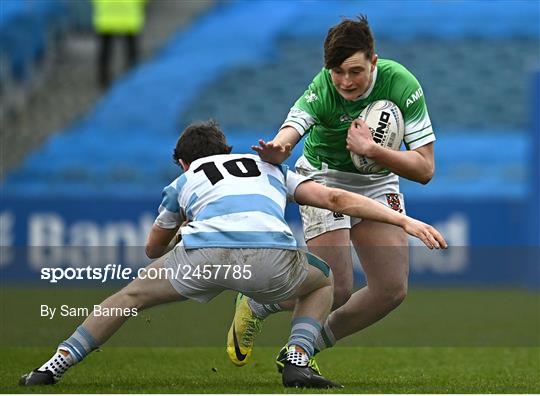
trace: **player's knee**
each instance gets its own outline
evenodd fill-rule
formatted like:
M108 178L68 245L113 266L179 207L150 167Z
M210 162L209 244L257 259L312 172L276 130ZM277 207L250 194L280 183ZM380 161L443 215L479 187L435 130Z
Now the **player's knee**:
M334 285L334 298L333 309L336 309L341 306L345 304L350 298L352 293L352 289L351 288L346 286Z
M321 288L331 286L333 289L334 281L333 275L331 270L326 273L322 271L315 270L316 277L314 278L316 279L315 284L318 285L314 288Z
M394 292L393 299L393 305L396 307L400 305L405 299L407 295L408 292L406 284Z
M396 308L403 302L407 295L407 283L405 282L403 283L399 283L388 285L382 290L378 293L380 299L389 311Z
M331 286L333 289L334 285L334 279L332 271L330 270L327 277L326 275L324 278L324 286Z
M331 271L327 274L328 275L320 273L323 275L319 278L318 287L321 288L325 288L330 295L332 295L333 294L334 282L333 276Z

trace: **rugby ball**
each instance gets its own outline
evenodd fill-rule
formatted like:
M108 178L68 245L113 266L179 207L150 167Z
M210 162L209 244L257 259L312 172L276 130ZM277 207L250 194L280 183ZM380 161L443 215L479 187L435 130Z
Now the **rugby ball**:
M404 120L401 112L398 106L393 102L386 100L380 100L372 103L363 110L358 118L363 119L368 126L376 143L384 147L394 150L399 150L404 136ZM353 163L359 172L364 174L377 173L386 169L382 166L370 159L352 152L351 157Z

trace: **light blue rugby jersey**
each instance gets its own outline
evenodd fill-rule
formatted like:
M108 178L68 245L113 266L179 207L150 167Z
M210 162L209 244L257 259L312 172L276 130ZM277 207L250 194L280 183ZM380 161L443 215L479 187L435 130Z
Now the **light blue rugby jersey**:
M163 190L162 201L155 224L162 228L171 229L176 227L186 220L190 222L181 229L183 244L186 249L210 247L243 248L267 248L296 249L297 245L292 232L285 220L284 215L287 199L292 201L297 185L309 179L290 171L285 165L276 166L262 161L257 155L247 154L228 154L205 157L194 161L188 170Z

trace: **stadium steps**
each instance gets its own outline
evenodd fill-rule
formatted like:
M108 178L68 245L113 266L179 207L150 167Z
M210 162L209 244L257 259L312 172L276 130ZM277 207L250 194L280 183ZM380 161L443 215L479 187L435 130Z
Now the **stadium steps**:
M89 2L78 1L71 3L77 5L76 9L70 10L76 14L75 26L80 30L71 31L65 38L55 55L50 61L49 71L30 95L25 91L10 91L16 95L12 98L13 106L17 106L18 114L4 117L1 121L2 125L0 173L0 181L4 178L7 171L18 166L29 152L41 146L45 140L57 132L80 119L95 105L102 95L96 83L96 58L97 42L92 32L86 29L91 29L90 17L91 7ZM148 5L146 24L142 39L141 61L154 55L172 33L190 22L193 17L212 5L212 1L190 2L183 2L164 0L151 0ZM114 67L117 77L123 68L123 51L114 51Z

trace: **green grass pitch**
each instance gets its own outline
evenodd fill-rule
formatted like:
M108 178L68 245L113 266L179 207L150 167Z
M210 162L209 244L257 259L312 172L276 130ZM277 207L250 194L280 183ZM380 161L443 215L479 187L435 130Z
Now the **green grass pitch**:
M3 370L0 379L2 393L195 393L306 393L301 390L285 390L281 385L281 378L272 362L277 349L268 347L256 348L251 364L241 368L234 367L227 359L224 348L213 347L161 348L111 347L90 356L66 375L61 382L51 387L23 388L15 384L19 375L50 356L51 348L9 348L2 351ZM319 393L538 393L540 386L539 348L453 348L435 347L407 348L401 347L385 348L342 347L327 351L319 359L324 375L345 385L343 390L311 392Z
M69 335L83 318L57 318L50 320L39 316L39 304L85 306L97 303L110 293L111 289L38 289L3 287L0 291L0 359L0 392L5 393L379 393L540 393L540 293L520 290L466 289L412 289L405 303L388 317L360 333L344 340L337 347L320 353L318 360L324 375L345 385L343 390L321 391L306 391L283 388L273 362L275 355L288 336L290 313L279 313L266 321L249 364L242 368L235 367L228 360L225 350L226 335L233 313L233 293L226 293L205 305L190 302L168 305L151 309L130 320L100 351L93 353L79 365L70 370L59 384L52 387L21 388L17 384L19 376L39 365L49 357L58 343Z

